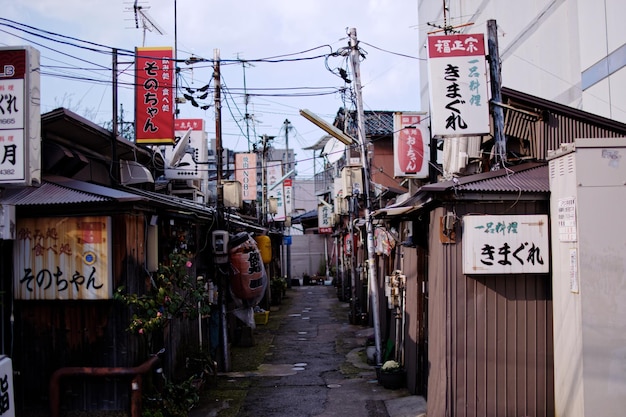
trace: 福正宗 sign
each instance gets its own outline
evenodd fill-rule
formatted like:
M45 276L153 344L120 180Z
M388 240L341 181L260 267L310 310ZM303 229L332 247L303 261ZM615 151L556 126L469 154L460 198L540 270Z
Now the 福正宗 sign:
M550 264L549 255L548 220L547 215L468 215L463 217L463 260L464 274L497 274L520 273L548 273Z
M453 35L428 36L428 58L431 125L433 137L480 135L489 133L489 109L485 57L484 34L457 34Z
M175 89L173 47L143 47L136 48L135 67L135 126L136 144L173 144L175 140L174 123L175 101Z
M112 298L111 242L110 235L112 218L104 216L88 216L84 217L24 218L17 220L17 237L14 243L14 298L25 300L85 300L108 299Z

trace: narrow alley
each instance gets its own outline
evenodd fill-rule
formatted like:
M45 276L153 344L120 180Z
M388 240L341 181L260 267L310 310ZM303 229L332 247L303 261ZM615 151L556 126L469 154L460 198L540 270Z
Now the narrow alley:
M406 388L393 390L383 388L377 381L375 367L367 364L365 353L365 342L372 331L371 327L349 324L349 304L339 301L332 286L296 286L287 290L286 297L279 306L272 308L267 325L258 325L246 341L232 348L232 372L218 375L211 386L206 389L200 406L191 411L190 417L229 416L282 416L299 417L310 416L331 417L335 416L414 417L425 415L426 404L422 397L409 395Z

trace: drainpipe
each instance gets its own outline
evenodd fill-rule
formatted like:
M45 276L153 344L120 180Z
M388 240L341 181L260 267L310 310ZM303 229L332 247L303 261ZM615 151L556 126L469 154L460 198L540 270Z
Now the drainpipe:
M131 383L131 392L130 417L141 417L142 395L142 379L143 375L150 371L155 364L159 361L159 354L164 353L163 349L142 364L136 367L67 367L56 370L52 375L49 386L50 404L50 417L59 417L60 399L60 384L61 380L68 377L83 376L103 377L124 376L133 376Z

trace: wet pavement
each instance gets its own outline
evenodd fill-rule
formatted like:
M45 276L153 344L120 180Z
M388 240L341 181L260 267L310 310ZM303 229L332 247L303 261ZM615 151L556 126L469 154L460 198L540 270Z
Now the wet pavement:
M349 305L338 300L334 286L295 286L287 290L287 299L277 308L271 309L268 326L259 325L252 333L252 342L257 338L265 342L253 343L248 349L266 349L260 365L254 370L238 371L234 360L232 372L217 376L222 382L219 386L230 383L239 387L231 398L215 391L213 396L211 386L201 405L191 411L189 417L247 416L334 417L362 416L367 417L415 417L425 415L426 406L423 397L411 395L405 388L394 390L386 389L378 384L374 367L366 363L364 350L367 337L372 334L372 328L348 324Z

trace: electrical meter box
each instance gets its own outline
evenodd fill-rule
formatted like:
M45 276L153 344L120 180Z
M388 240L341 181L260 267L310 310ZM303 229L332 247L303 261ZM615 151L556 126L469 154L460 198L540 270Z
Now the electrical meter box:
M342 168L341 175L344 194L346 196L359 195L363 195L364 190L363 185L363 181L362 168L355 166L346 166Z
M212 232L212 245L216 264L217 263L228 263L228 251L229 235L227 231L223 230L216 230Z

